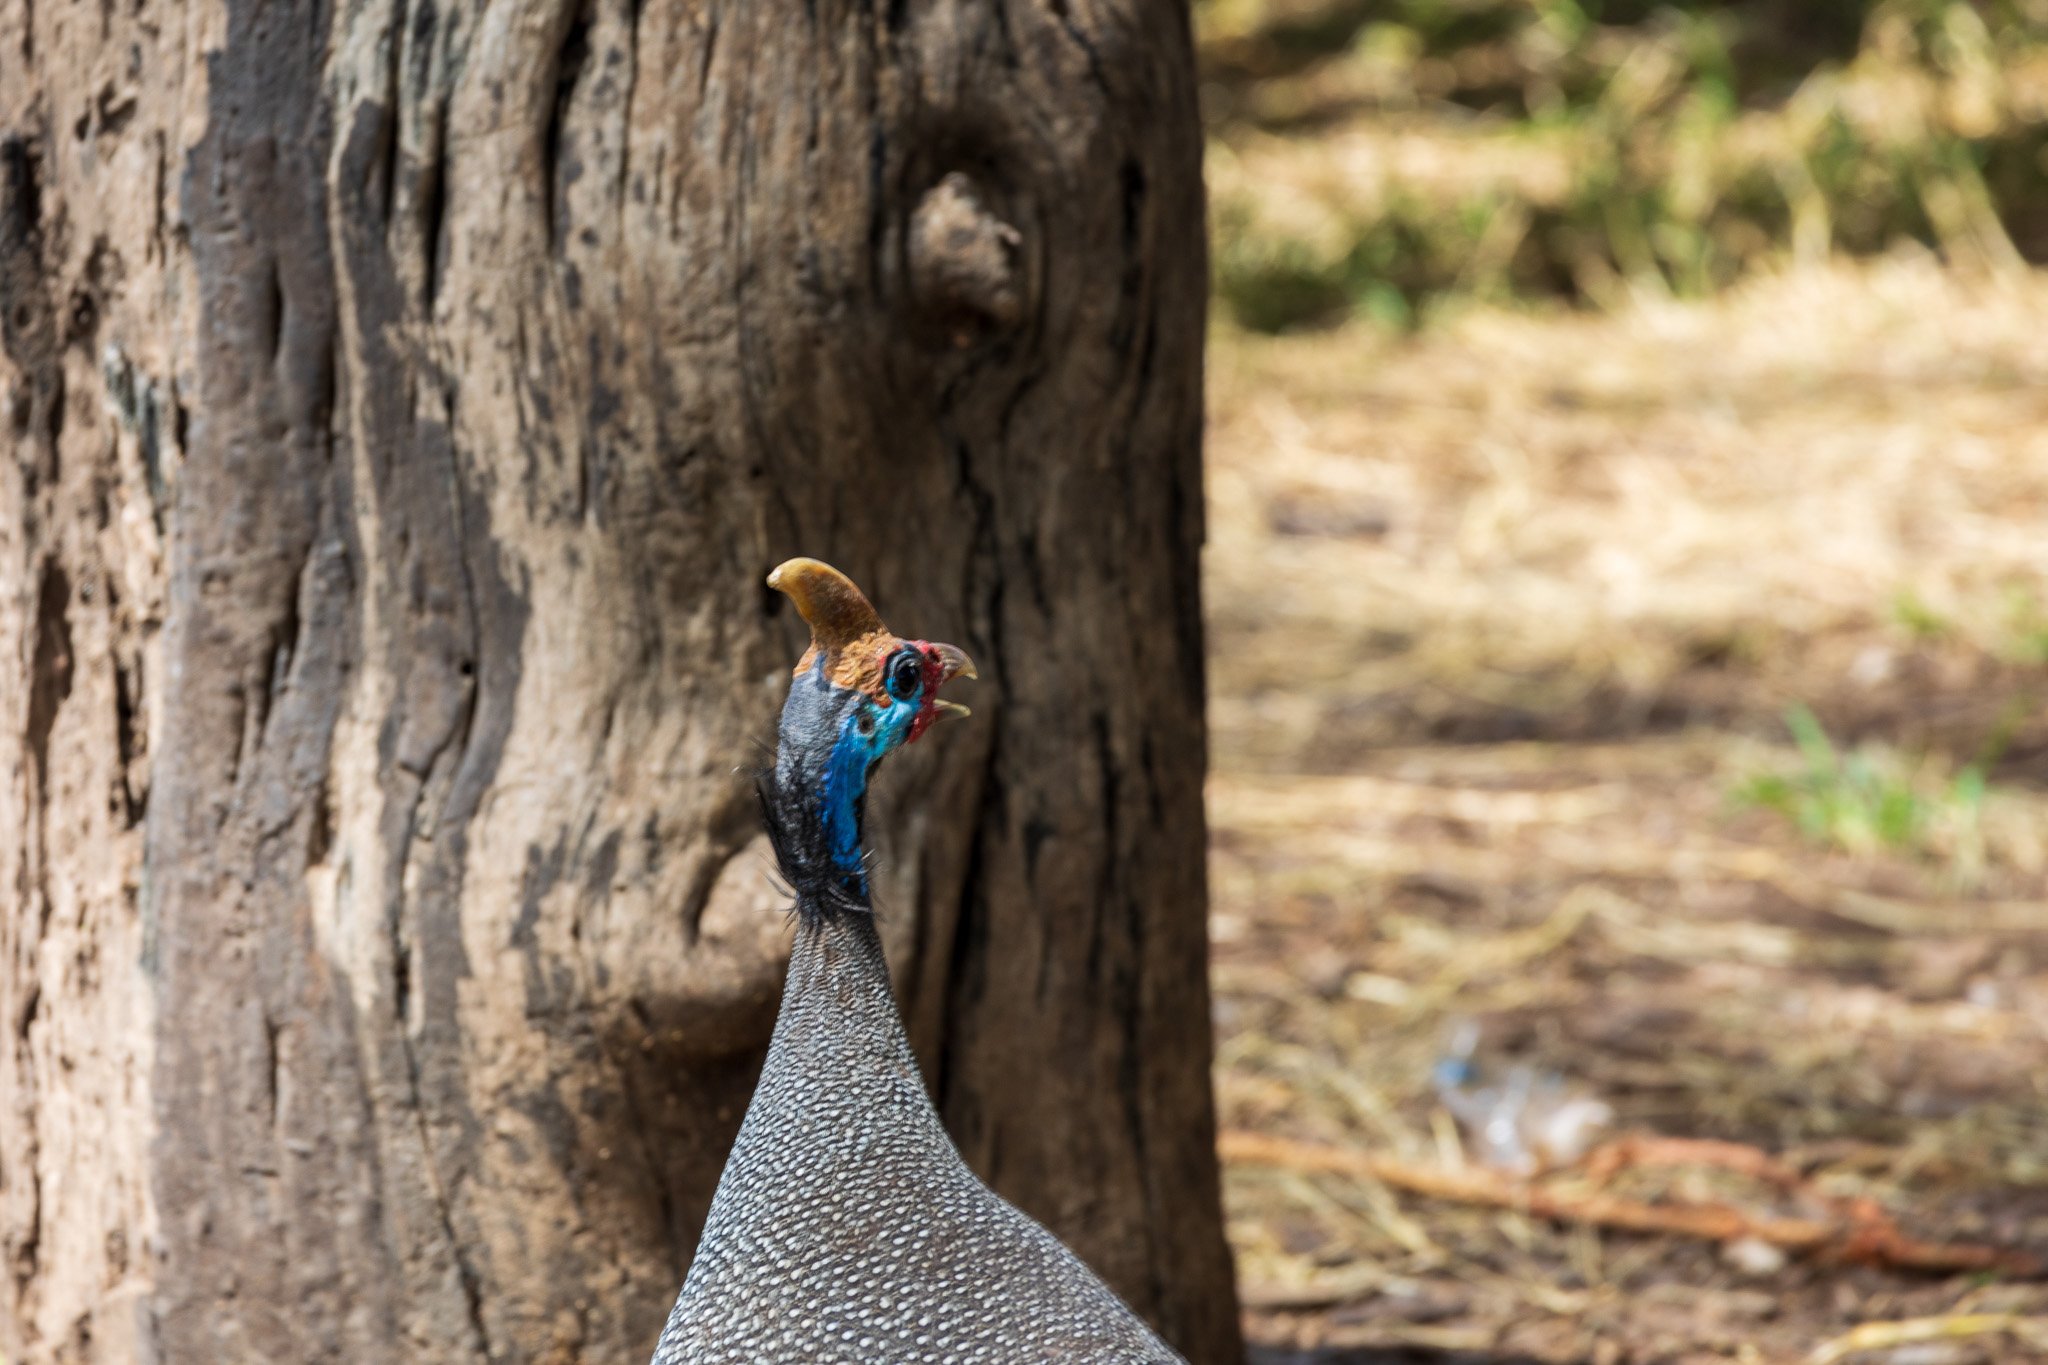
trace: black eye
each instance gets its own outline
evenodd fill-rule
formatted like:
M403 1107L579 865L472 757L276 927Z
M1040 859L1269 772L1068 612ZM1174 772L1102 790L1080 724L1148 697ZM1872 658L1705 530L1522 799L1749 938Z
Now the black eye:
M922 679L923 663L921 656L914 648L907 648L898 652L889 660L886 670L886 685L890 694L898 700L907 700L917 688Z

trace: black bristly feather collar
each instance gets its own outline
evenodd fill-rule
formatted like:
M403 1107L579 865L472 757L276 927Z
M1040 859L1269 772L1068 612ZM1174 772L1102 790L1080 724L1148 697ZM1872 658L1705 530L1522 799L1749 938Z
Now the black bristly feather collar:
M825 826L819 814L820 798L799 769L789 774L773 769L756 774L764 822L776 859L778 874L794 895L797 913L807 920L838 913L871 913L871 904L861 876L844 872L835 864Z

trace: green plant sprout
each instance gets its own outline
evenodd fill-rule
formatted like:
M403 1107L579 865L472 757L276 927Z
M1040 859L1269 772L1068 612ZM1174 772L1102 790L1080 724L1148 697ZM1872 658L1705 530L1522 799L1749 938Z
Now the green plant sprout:
M1982 868L1981 812L1990 790L1988 773L2011 730L2011 718L1999 726L1978 755L1949 777L1935 775L1924 761L1908 762L1895 753L1867 743L1845 753L1835 744L1810 708L1795 702L1784 715L1802 764L1796 772L1759 774L1743 780L1732 794L1738 804L1775 811L1791 820L1808 839L1858 856L1884 852L1943 860L1966 881Z

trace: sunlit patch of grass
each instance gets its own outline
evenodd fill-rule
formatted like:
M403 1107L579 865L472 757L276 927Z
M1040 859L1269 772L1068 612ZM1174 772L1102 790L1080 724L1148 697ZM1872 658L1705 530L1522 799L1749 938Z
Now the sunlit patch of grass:
M1250 331L1280 331L1367 315L1390 321L1426 320L1438 298L1556 298L1607 305L1644 289L1698 297L1781 261L1878 252L1905 240L1933 247L1951 262L1996 271L2048 255L2048 5L2033 0L1973 6L1958 0L1891 0L1829 7L1824 19L1766 5L1737 11L1686 4L1413 0L1374 7L1343 0L1216 3L1203 26L1217 139L1245 158L1215 161L1217 296L1227 314ZM1519 152L1563 159L1563 175L1529 176L1517 163ZM1416 157L1414 143L1432 139L1442 155ZM1343 136L1348 152L1308 155Z
M1883 746L1868 744L1843 752L1810 709L1797 703L1785 715L1801 761L1793 771L1754 775L1739 784L1733 794L1738 803L1778 812L1795 823L1809 840L1858 855L1886 852L1943 860L1965 877L1980 871L1983 863L1983 812L1988 789L1987 770L1994 755L1987 754L1944 776Z
M2048 665L2048 612L2037 593L2023 586L2015 585L2008 588L2005 598L2005 637L2003 653L2011 661L2026 665Z
M1947 618L1911 589L1902 589L1893 599L1892 612L1895 621L1914 639L1925 641L1938 640L1950 632L1951 624Z
M1527 232L1527 217L1520 207L1491 195L1444 203L1404 193L1391 199L1377 217L1360 225L1333 249L1300 236L1248 228L1253 212L1243 200L1228 200L1218 206L1214 274L1217 299L1240 325L1254 332L1277 333L1362 319L1397 330L1416 325L1431 302L1455 295L1462 300L1506 300L1510 257Z

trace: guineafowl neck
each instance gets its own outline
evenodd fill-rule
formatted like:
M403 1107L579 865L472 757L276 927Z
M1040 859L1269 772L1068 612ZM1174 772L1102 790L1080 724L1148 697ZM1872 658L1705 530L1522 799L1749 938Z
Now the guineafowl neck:
M756 1105L809 1111L818 1105L841 1105L890 1114L889 1124L936 1128L937 1124L901 1022L880 937L869 913L840 912L799 916L780 1013Z
M871 913L844 909L813 913L799 913L785 991L785 1002L794 996L830 999L839 1010L864 1013L883 1005L889 1022L896 1020L893 992L882 944Z

